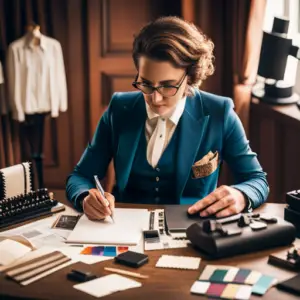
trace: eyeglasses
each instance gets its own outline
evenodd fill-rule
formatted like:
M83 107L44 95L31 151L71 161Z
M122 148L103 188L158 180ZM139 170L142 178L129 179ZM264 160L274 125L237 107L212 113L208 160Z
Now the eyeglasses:
M134 81L132 84L135 88L140 90L145 94L150 94L154 93L155 90L165 97L171 97L175 95L178 91L178 90L181 86L187 74L186 72L184 75L178 84L179 85L163 85L155 87L151 85L141 82ZM135 78L138 78L138 74L137 77Z

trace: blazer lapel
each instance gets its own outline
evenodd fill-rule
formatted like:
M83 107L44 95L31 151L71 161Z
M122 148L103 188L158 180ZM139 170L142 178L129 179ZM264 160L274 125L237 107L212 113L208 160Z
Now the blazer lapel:
M176 182L177 195L180 199L181 196L191 170L191 168L194 162L199 148L209 120L209 115L205 115L203 111L202 100L200 95L198 91L196 96L192 98L187 98L185 109L182 115L179 125L179 135L177 159Z
M122 132L119 137L119 141L118 148L116 156L116 173L118 185L120 192L124 190L127 184L132 165L135 155L142 131L146 118L146 112L145 103L143 99L139 96L135 101L133 99L133 105L124 108L128 113L126 117L122 121Z

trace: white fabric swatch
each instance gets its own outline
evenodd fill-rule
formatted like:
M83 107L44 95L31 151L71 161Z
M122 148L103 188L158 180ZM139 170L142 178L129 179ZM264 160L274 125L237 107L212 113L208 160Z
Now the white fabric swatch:
M133 288L141 287L142 285L141 283L131 279L116 274L113 274L102 277L83 283L78 284L73 286L74 288L98 298L117 292Z
M210 282L200 281L195 281L190 290L191 293L198 294L206 294L206 293L210 286Z
M156 264L156 267L166 268L185 269L198 269L201 259L196 257L178 256L166 255L162 255Z

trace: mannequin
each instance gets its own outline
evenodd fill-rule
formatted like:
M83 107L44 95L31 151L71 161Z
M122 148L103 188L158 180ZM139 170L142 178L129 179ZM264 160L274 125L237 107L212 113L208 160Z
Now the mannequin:
M67 110L67 93L65 73L62 51L60 43L56 40L41 34L39 24L31 23L27 28L26 34L21 38L15 41L9 45L7 70L8 76L9 98L13 119L20 121L21 139L21 145L24 150L28 144L30 151L30 156L34 163L38 177L38 184L39 188L44 188L43 169L43 150L45 119L47 116L58 117L59 113ZM23 154L23 160L25 155Z

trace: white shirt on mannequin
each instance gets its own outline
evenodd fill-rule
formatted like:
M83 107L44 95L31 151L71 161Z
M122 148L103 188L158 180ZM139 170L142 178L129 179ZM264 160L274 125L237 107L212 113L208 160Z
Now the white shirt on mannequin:
M25 36L15 41L9 45L8 54L7 65L9 100L14 119L21 122L25 120L25 114L30 114L50 112L52 117L57 117L60 111L67 111L67 92L65 71L62 51L60 43L56 40L41 34L39 45L33 45L26 34Z

